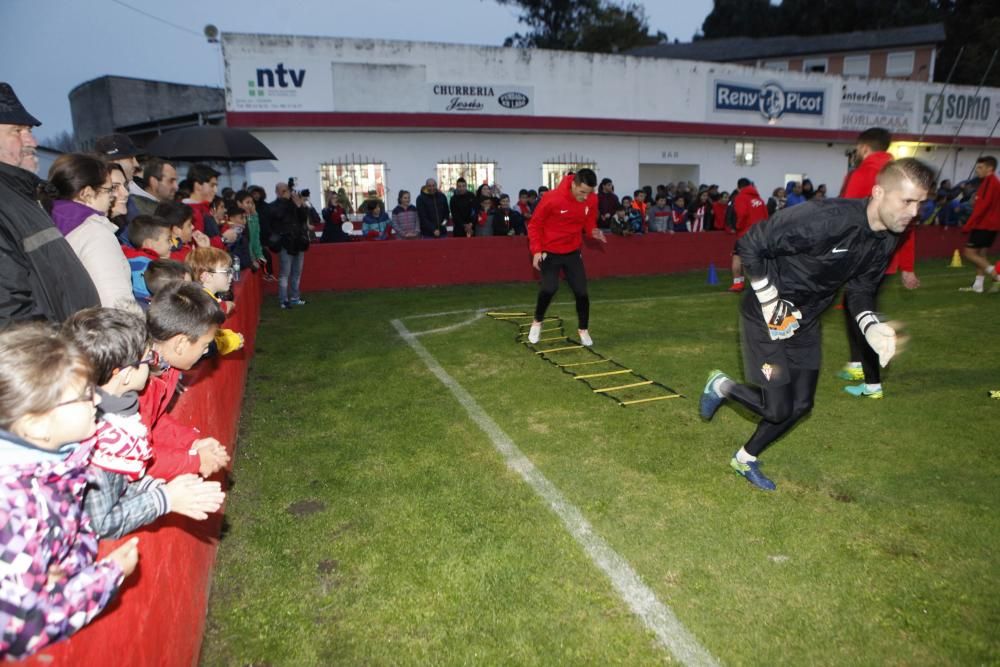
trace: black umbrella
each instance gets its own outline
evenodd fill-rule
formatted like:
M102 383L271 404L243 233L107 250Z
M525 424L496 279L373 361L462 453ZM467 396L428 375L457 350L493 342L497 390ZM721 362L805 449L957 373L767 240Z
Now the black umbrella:
M158 137L148 144L145 149L149 154L167 159L180 160L189 162L206 161L231 162L243 162L257 160L277 160L276 156L261 142L246 130L217 126L197 126L170 131Z

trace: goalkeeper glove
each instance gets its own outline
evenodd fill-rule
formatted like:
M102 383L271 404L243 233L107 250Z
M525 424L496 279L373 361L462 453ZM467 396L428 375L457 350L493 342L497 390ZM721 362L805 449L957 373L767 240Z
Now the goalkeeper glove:
M768 328L768 332L772 340L783 340L791 337L800 325L798 321L802 316L792 303L783 299L779 299L777 289L769 283L767 277L750 283L761 305L763 316Z
M896 331L889 325L880 321L877 315L871 311L864 311L855 318L870 347L878 354L880 366L885 367L894 355L896 351Z

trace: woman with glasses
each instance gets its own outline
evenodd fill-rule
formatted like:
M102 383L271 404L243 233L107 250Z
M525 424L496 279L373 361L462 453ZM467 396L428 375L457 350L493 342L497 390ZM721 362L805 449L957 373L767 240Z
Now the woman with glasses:
M121 172L112 171L102 159L84 154L66 154L59 157L51 166L48 177L51 188L48 194L53 197L50 214L56 226L65 237L95 284L102 306L138 309L132 293L129 265L116 237L118 227L107 218L120 198L127 203L127 193Z

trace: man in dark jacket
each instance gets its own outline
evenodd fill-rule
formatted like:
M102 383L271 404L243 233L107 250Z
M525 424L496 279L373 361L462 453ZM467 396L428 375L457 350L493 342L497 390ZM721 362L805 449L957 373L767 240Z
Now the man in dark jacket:
M448 201L444 194L438 191L436 181L432 179L427 179L426 183L416 201L416 205L421 232L421 236L425 238L438 238L446 236L446 226L449 216Z
M712 371L700 398L701 417L710 420L723 401L731 398L762 418L752 436L730 461L731 468L761 490L774 490L776 485L759 470L758 456L812 409L820 369L820 317L843 286L848 308L868 345L874 350L884 368L896 352L896 331L874 312L876 292L901 235L914 218L934 179L934 171L916 159L909 158L888 163L880 172L869 199L816 199L778 212L774 217L751 227L736 245L752 289L744 292L740 309L742 353L746 384L737 383L721 371Z
M456 189L450 201L451 216L453 223L453 237L472 237L478 211L476 195L467 189L467 181L463 178L459 178L456 182Z
M100 305L98 294L91 279L73 250L38 203L36 195L42 182L34 173L38 166L36 153L37 143L32 134L32 128L41 124L23 108L9 83L0 83L0 259L0 329L20 320L40 319L61 322L80 309Z

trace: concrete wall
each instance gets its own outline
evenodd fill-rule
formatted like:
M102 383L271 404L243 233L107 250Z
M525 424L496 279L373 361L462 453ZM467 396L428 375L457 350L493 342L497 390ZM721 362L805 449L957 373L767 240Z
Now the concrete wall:
M224 95L221 89L203 86L197 86L112 76L106 76L83 83L72 90L69 96L74 128L77 140L83 146L89 148L96 138L114 132L118 128L153 122L162 119L201 113L217 113L224 109Z

